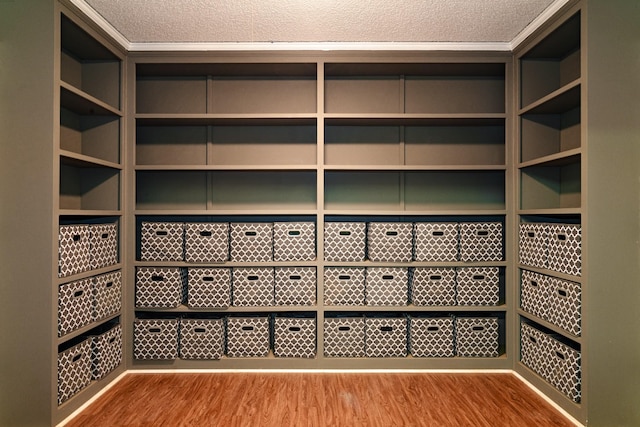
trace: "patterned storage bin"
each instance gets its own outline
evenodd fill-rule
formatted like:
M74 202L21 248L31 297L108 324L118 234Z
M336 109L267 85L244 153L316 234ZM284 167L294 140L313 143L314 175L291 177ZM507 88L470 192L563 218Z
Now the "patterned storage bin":
M365 353L367 357L406 357L408 352L408 323L406 317L365 317Z
M186 299L187 281L187 269L174 267L138 267L136 271L136 279L135 302L136 307L145 307L174 308L184 303Z
M549 259L548 268L555 271L575 276L581 276L581 226L572 224L551 224L549 235Z
M66 277L83 272L91 270L90 249L90 230L88 225L61 225L59 228L58 277Z
M408 268L378 268L374 267L366 269L365 288L365 299L366 305L373 306L404 306L408 304Z
M365 321L364 317L334 317L332 318L325 318L324 323L324 357L365 357Z
M230 260L236 262L265 262L272 261L273 257L273 223L230 223Z
M270 349L270 323L268 317L230 317L227 318L227 356L232 357L266 357Z
M92 354L91 361L92 380L98 380L104 377L120 365L122 361L122 328L120 324L116 324L109 329L97 335L91 337L91 352Z
M546 320L577 336L581 336L581 284L561 279L550 276L548 288L548 309L546 313Z
M58 289L58 336L63 336L77 329L89 324L93 321L93 278L88 278L60 285Z
M141 227L141 260L146 261L182 261L184 257L184 224L171 222L142 222Z
M277 222L273 224L273 259L276 261L310 261L316 259L316 232L315 223L311 222Z
M414 261L421 261L446 262L458 261L459 257L459 227L457 223L436 223L424 222L415 224Z
M96 269L113 265L118 264L118 222L97 224L90 224L90 260L92 269Z
M367 227L367 252L369 260L380 262L408 262L412 260L413 256L413 223L394 222L390 223L370 222Z
M549 224L543 223L521 223L519 229L519 260L522 265L546 269L548 265L549 228Z
M520 299L520 307L527 312L542 319L547 319L549 288L549 276L526 270L522 270L521 276Z
M324 270L324 304L330 306L361 306L365 304L365 268L361 267L326 267Z
M456 272L455 268L415 268L411 275L411 303L417 306L452 306L456 305Z
M204 263L208 262L215 263L221 263L229 260L229 223L185 223L185 261L195 263Z
M362 222L326 222L324 225L324 258L327 261L350 262L364 261L366 257L366 223Z
M284 317L276 316L274 319L274 353L276 357L289 357L312 358L316 356L316 318L290 317Z
M271 306L275 305L275 295L274 268L261 267L263 268L234 268L232 274L233 278L232 285L232 302L233 306Z
M134 322L134 358L141 360L159 360L176 359L178 355L179 329L179 319L175 318L167 318L165 319L136 319Z
M121 296L122 292L122 285L121 272L120 270L96 276L94 277L94 320L99 320L114 314L118 313L121 309L122 300Z
M491 317L457 317L455 321L456 341L456 354L460 357L498 357L499 353L499 336L498 319Z
M232 272L231 268L188 268L188 280L187 305L192 308L228 308L231 304L231 290Z
M91 341L86 339L70 348L59 353L57 358L58 382L58 405L60 405L90 384L91 380Z
M528 324L521 323L521 362L527 366L572 400L579 403L581 399L581 356L580 351L574 349L559 341L552 336L545 333Z
M303 306L316 305L317 296L317 280L315 267L275 267L275 305L282 306L288 305Z
M225 329L223 317L219 319L183 318L180 321L180 342L179 357L183 359L220 359L224 353Z
M455 348L454 317L422 317L412 316L409 321L409 338L410 352L413 357L455 357Z
M502 223L498 222L490 222L486 223L480 222L464 222L460 224L460 260L464 262L487 261L499 261L503 260L503 230Z
M498 304L500 296L500 273L498 267L462 267L457 269L456 299L458 305L469 306L489 306Z

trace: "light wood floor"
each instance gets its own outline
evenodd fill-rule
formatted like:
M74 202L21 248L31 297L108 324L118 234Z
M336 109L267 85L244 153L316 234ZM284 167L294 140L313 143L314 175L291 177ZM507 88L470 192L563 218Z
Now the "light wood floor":
M129 374L70 422L65 427L90 426L95 427L134 426L138 427L209 426L372 426L389 427L394 426L517 427L574 426L570 422L510 373L487 374L395 373L384 374L342 373L256 373L235 373Z

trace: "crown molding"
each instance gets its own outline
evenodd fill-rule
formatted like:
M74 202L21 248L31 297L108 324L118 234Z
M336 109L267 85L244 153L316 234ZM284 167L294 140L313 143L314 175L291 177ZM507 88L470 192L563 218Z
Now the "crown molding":
M382 51L493 51L510 52L515 50L529 37L555 14L573 0L556 0L509 42L217 42L213 43L203 42L172 42L168 43L148 42L131 42L100 14L83 0L66 0L97 25L118 44L127 51L144 52L171 52L236 51Z
M542 26L546 22L552 18L552 17L569 3L575 0L556 0L530 23L510 42L510 50L515 51L522 43Z
M130 43L129 51L139 52L150 52L165 51L178 52L185 51L189 52L200 51L502 51L509 52L512 45L508 42L492 43L478 42L229 42L207 43L156 43L146 42L144 43Z

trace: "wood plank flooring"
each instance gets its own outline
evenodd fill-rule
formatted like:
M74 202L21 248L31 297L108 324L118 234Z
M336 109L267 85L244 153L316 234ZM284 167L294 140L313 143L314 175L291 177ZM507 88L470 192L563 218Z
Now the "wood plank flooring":
M129 374L80 414L67 423L66 427L90 426L95 427L129 426L133 427L214 426L337 426L360 427L369 426L506 427L569 427L574 425L513 375L508 373L486 374L464 373L267 373L242 373L213 373Z

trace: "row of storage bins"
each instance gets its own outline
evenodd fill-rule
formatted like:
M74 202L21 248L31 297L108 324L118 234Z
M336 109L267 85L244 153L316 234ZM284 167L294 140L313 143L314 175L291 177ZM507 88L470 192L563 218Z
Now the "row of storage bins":
M576 402L580 402L581 396L581 352L562 342L558 335L546 332L530 324L522 322L521 327L521 344L520 359L523 364L528 367L569 398Z
M91 381L98 380L104 377L122 363L122 329L119 323L105 325L91 335L83 338L80 342L60 352L57 359L58 385L58 406L85 388L90 385Z
M187 318L139 319L134 320L134 358L141 360L172 359L218 359L225 355L232 358L253 357L267 357L272 349L275 357L289 357L312 358L316 356L316 317L258 316L253 317L228 316L219 319ZM391 317L355 316L324 318L324 357L405 357L409 354L415 357L499 357L499 326L497 317L425 317L400 315Z
M72 224L59 226L58 248L58 277L65 277L96 269L118 264L118 222L110 223L88 224Z
M522 265L550 270L575 276L581 276L581 268L582 264L581 255L581 226L577 224L543 223L521 223L519 231L519 258Z
M121 301L122 285L121 270L115 271L59 285L58 292L58 336L63 336L92 323L117 313L121 310Z
M581 336L581 313L582 309L581 298L581 284L527 270L521 270L520 306L523 310L555 325L577 336Z
M137 267L136 272L135 306L139 308L172 308L184 304L194 308L223 308L231 306L260 306L315 305L317 290L316 267L241 267L227 268ZM497 305L500 300L502 275L500 267L401 268L397 267L324 267L324 304L332 306L404 306L410 304L421 306L484 306Z
M501 222L451 222L445 223L423 222L326 222L324 226L324 259L328 261L346 262L370 260L384 262L437 261L447 262L458 261L499 261L503 259L503 231ZM220 223L142 222L140 232L140 260L148 261L224 262L230 260L236 262L296 261L316 260L316 231L314 222Z

